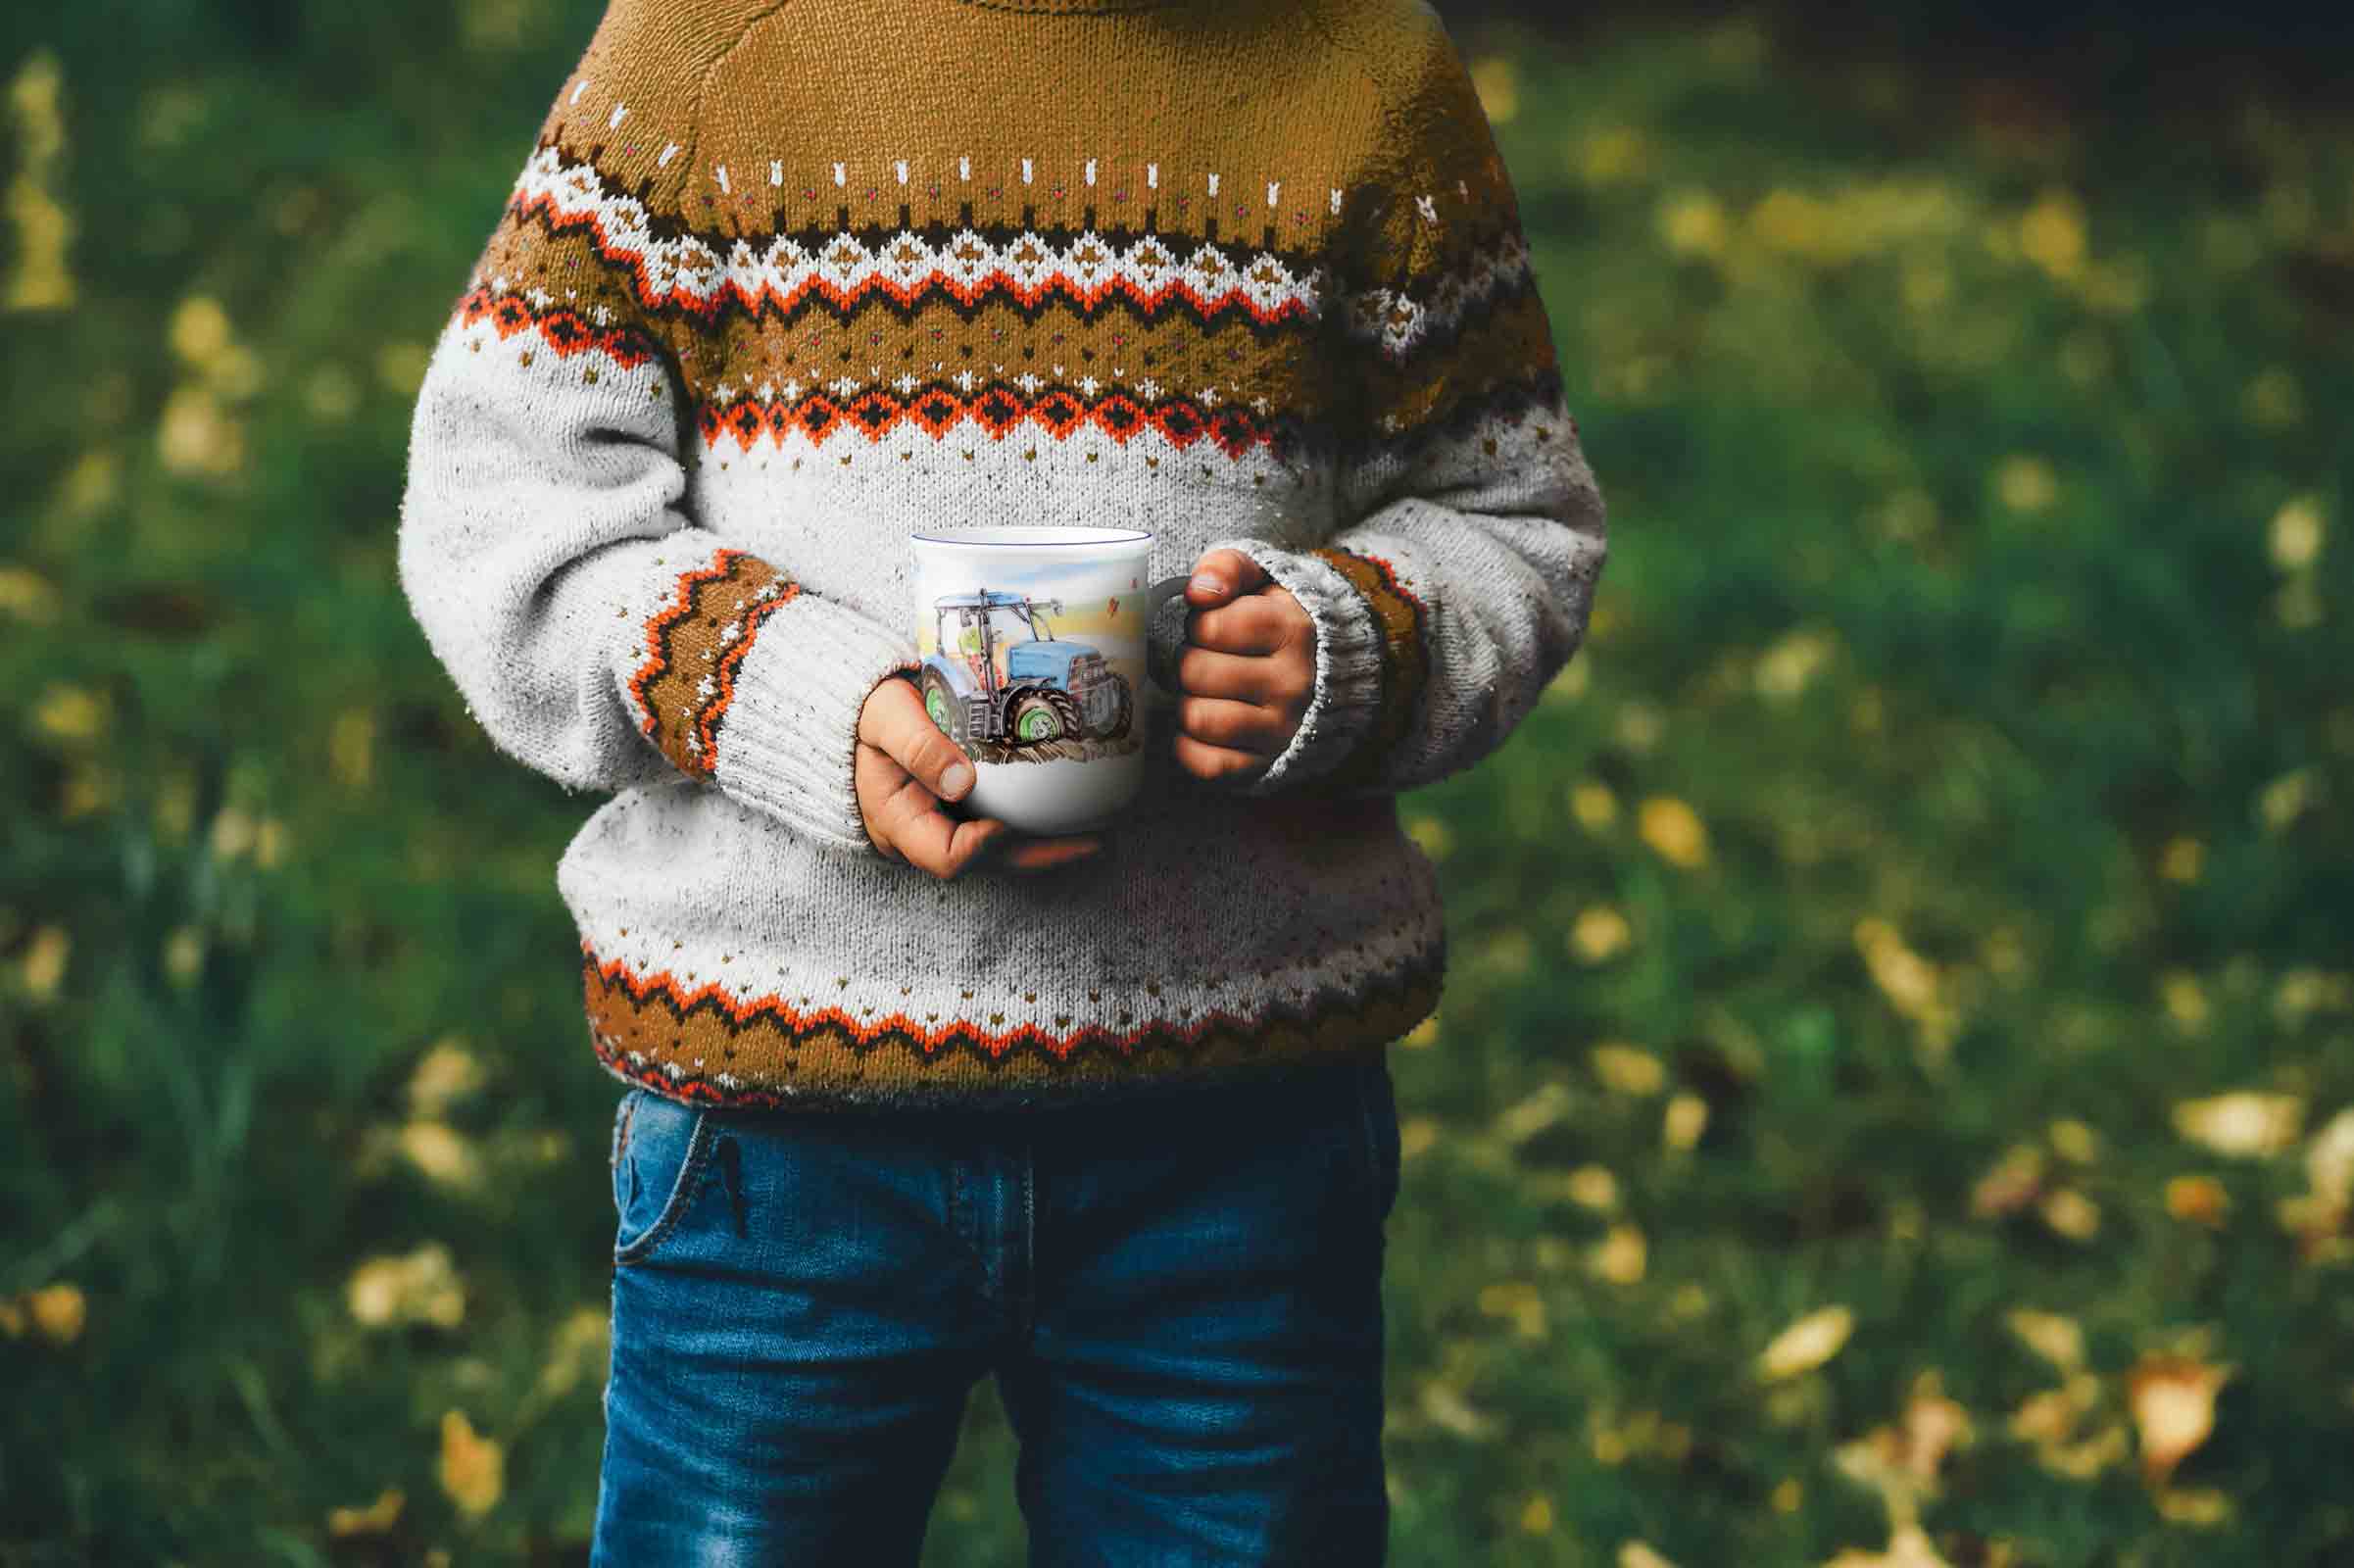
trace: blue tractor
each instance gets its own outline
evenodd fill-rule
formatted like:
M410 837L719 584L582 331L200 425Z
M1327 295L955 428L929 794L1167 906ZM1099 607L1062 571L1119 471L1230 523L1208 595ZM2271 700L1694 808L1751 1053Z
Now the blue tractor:
M948 595L934 600L936 651L926 657L918 684L932 721L969 752L982 745L1019 748L1058 741L1120 737L1130 728L1134 699L1127 678L1110 668L1098 648L1054 637L1046 614L1063 612L1060 599L1040 600L1015 592L990 591L985 586L975 593ZM1012 634L1022 628L1029 634L1019 641Z

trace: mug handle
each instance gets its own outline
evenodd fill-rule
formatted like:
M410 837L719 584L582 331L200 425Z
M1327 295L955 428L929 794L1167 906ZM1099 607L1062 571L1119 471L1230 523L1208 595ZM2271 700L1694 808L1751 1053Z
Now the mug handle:
M1153 683L1172 696L1183 696L1182 689L1175 684L1173 667L1165 676L1150 656L1150 629L1168 598L1182 595L1190 580L1190 573L1182 573L1157 580L1144 591L1145 607L1142 612L1144 625L1147 629L1147 671Z

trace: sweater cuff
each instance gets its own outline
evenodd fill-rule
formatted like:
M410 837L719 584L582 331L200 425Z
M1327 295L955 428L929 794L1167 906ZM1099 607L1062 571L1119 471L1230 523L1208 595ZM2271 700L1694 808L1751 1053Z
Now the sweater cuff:
M1253 797L1274 794L1329 774L1347 760L1371 728L1382 702L1384 633L1369 604L1344 575L1317 554L1285 550L1249 537L1211 540L1195 557L1229 548L1251 559L1301 605L1315 625L1315 675L1311 699L1290 743L1265 770L1236 792Z
M874 851L858 804L855 769L859 712L874 688L897 672L920 669L921 654L912 640L837 602L802 590L760 622L756 639L741 661L732 696L719 728L713 777L723 791L783 820L813 841L850 852Z

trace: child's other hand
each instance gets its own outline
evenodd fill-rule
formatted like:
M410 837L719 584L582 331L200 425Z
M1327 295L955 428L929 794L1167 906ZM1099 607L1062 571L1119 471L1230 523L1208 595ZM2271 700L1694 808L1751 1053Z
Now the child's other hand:
M1316 629L1306 610L1251 558L1233 549L1205 553L1197 563L1184 597L1189 608L1187 642L1175 669L1183 694L1177 701L1172 756L1186 772L1202 780L1246 783L1259 775L1288 746L1309 703L1314 684Z

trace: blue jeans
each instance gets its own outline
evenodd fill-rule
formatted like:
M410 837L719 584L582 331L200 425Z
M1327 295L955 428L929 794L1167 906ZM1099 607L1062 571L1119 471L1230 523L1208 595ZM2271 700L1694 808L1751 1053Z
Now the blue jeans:
M1031 1565L1371 1565L1383 1561L1389 1517L1383 1458L1382 1247L1399 1177L1398 1124L1385 1051L1245 1082L1182 1088L1079 1108L759 1113L699 1109L633 1088L620 1099L613 1139L616 1229L612 1355L594 1557L598 1565L779 1563L914 1565L974 1381L990 1372L1019 1443L1014 1492L1028 1528Z

